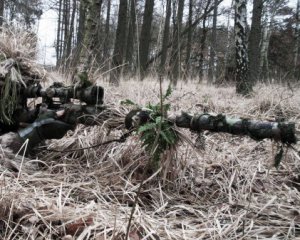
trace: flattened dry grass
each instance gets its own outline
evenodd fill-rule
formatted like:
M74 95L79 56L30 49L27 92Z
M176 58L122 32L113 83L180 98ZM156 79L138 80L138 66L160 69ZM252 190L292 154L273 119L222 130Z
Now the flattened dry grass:
M184 142L178 147L176 157L177 164L175 180L163 182L159 172L148 174L143 170L148 158L143 150L137 136L133 135L123 143L115 143L91 149L74 152L54 152L50 150L42 151L36 159L16 158L4 150L1 150L0 187L1 201L0 216L1 238L9 239L121 239L125 237L128 220L141 179L147 174L147 178L143 187L134 213L129 235L132 240L143 239L294 239L300 234L300 179L299 175L300 157L291 149L285 152L283 161L278 170L272 167L277 145L268 140L257 142L250 138L205 132L205 150L196 150ZM291 91L287 88L276 86L258 86L253 98L243 98L236 95L233 88L217 88L201 84L190 83L179 85L169 100L172 106L172 114L178 114L182 110L194 113L205 111L264 120L278 118L294 121L299 127L300 97L300 90ZM123 121L104 122L94 127L78 126L76 130L60 140L48 142L48 149L62 150L85 147L122 136L122 128L109 130L107 126L121 126ZM141 105L158 102L159 84L150 79L141 83L133 81L123 83L117 88L103 84L106 90L105 103L116 109L123 109L118 100L130 99ZM118 119L123 118L129 109L119 110ZM182 132L194 141L196 133ZM168 83L164 83L165 90Z

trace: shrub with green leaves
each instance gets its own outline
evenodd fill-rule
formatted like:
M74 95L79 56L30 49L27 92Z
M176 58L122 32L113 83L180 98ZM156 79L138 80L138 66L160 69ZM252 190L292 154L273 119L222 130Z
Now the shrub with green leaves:
M178 138L174 129L173 128L173 124L166 119L166 118L162 116L157 112L153 111L150 115L150 121L144 125L138 128L138 132L140 136L146 151L151 155L152 161L151 168L155 170L155 169L159 168L160 164L160 159L161 155L167 150L171 149L177 142Z
M144 108L139 108L145 110L149 113L149 120L144 124L137 127L137 133L140 134L140 138L146 151L150 155L151 159L151 169L154 170L159 169L161 160L161 155L166 151L170 149L175 146L178 141L178 137L173 127L174 124L168 120L168 112L170 109L170 104L164 102L171 95L172 91L170 85L165 94L166 95L161 96L161 102L154 104L149 104ZM129 100L127 100L122 103L127 104L138 106L138 105Z

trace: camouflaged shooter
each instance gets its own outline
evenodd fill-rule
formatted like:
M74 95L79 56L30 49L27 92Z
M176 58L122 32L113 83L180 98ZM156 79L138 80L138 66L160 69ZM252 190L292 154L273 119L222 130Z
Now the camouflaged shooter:
M36 105L39 110L37 119L30 125L23 129L18 130L18 135L24 143L28 138L28 142L27 146L30 151L39 143L46 139L58 139L63 137L68 130L73 130L78 123L89 125L93 125L97 124L96 115L103 110L103 103L104 89L99 86L91 85L90 83L82 85L65 86L61 83L56 82L48 88L44 90L40 86L36 85L30 86L24 90L23 94L27 99L41 97L43 103Z
M80 123L88 125L92 125L96 124L95 115L103 110L102 104L103 102L104 90L102 87L93 85L87 81L71 86L65 86L60 83L54 83L49 88L43 89L39 80L31 76L27 77L18 72L16 62L10 59L0 63L0 136L1 134L0 143L3 147L11 148L16 153L26 140L28 153L38 144L42 142L46 139L58 139L63 137L67 131L75 128L76 124ZM41 103L37 104L33 107L28 106L29 99L41 98Z

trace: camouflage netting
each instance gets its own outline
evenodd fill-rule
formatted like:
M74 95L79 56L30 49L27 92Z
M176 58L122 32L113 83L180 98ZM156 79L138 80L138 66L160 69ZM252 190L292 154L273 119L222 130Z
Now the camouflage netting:
M0 122L7 124L12 124L12 115L20 100L19 97L19 93L22 87L32 83L41 81L45 79L46 73L36 62L37 46L37 38L35 34L26 32L19 29L12 29L2 28L0 32Z

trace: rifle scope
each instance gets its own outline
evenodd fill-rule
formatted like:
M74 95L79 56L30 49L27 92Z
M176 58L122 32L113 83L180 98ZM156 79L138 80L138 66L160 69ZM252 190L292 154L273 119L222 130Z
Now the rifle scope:
M27 98L31 98L42 97L46 99L59 98L63 103L67 102L71 99L77 99L89 105L101 104L103 103L104 91L103 87L99 86L80 87L76 88L75 86L71 86L65 87L61 85L55 84L44 90L43 90L40 85L34 85L27 87L24 91L23 96Z

